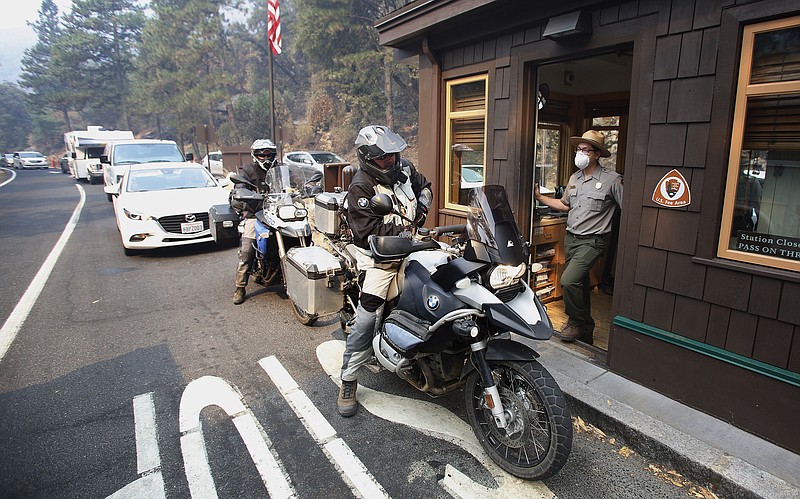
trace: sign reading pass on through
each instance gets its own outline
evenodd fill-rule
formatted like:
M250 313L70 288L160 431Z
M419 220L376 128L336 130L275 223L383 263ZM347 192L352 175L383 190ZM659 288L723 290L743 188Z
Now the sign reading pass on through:
M740 231L737 236L736 250L759 254L800 261L800 239L782 236L778 236L753 232Z

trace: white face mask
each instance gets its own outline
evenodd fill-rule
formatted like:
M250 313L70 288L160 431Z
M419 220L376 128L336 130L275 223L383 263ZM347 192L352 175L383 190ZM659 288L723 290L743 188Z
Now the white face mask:
M589 164L589 157L581 152L577 152L574 160L576 167L580 170L585 169Z

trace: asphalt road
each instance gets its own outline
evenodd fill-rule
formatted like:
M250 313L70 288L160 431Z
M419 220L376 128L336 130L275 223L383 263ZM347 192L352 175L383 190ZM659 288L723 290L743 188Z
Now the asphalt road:
M686 497L688 487L678 487L654 475L641 457L626 452L622 443L577 430L571 459L558 475L543 482L524 482L497 470L480 451L473 455L457 434L468 430L461 392L435 400L419 393L391 374L367 372L361 379L366 403L352 419L338 417L335 406L337 388L322 366L336 370L342 334L334 317L307 328L297 323L281 290L250 285L248 301L237 307L231 303L237 249L208 245L153 251L133 257L124 257L110 204L101 187L78 182L59 171L19 171L13 181L0 188L0 273L3 282L0 318L7 335L10 319L18 321L21 299L34 293L32 284L86 193L77 223L0 362L0 488L4 497L274 497L294 495L298 497L482 497Z

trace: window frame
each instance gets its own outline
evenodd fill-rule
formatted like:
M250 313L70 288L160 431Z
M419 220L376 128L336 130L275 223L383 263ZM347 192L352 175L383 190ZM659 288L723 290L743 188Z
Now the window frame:
M749 97L755 97L782 94L800 94L800 79L777 82L761 83L749 83L752 73L753 51L756 34L800 26L800 15L745 26L742 35L742 42L732 130L721 222L717 250L717 258L754 264L791 271L800 271L800 262L778 257L740 251L728 248L732 231L740 160L744 138L747 105Z
M484 153L483 180L485 185L488 167L486 158L487 148L488 107L489 77L488 72L469 76L451 79L445 82L445 108L443 117L445 122L444 175L444 208L465 212L468 211L468 207L451 200L452 162L451 150L453 145L452 126L453 121L461 119L470 119L483 118L483 149ZM484 81L484 105L482 110L452 111L452 102L453 88L459 85L472 83L478 81Z

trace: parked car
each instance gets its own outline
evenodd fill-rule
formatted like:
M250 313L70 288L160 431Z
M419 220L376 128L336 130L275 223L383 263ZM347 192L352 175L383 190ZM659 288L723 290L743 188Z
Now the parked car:
M207 156L203 157L201 164L207 168L209 168L209 162L210 164L210 172L216 177L222 177L226 175L223 168L222 152L218 150L209 152Z
M14 168L20 168L24 169L33 168L40 168L44 169L48 168L47 158L39 152L33 151L23 151L14 153Z
M297 167L307 171L312 174L316 171L323 172L323 164L334 163L347 163L342 158L332 152L320 151L292 151L283 155L283 163L289 166Z
M484 166L479 164L469 164L461 166L461 189L466 189L476 187L484 186Z
M0 155L0 166L9 168L13 168L14 166L14 157L13 153L8 153Z
M230 181L226 179L217 180L202 165L191 163L151 163L130 165L121 181L105 188L106 193L112 195L116 220L125 254L130 256L140 250L195 244L214 241L210 230L208 212L212 205L227 204L229 192L223 187Z

